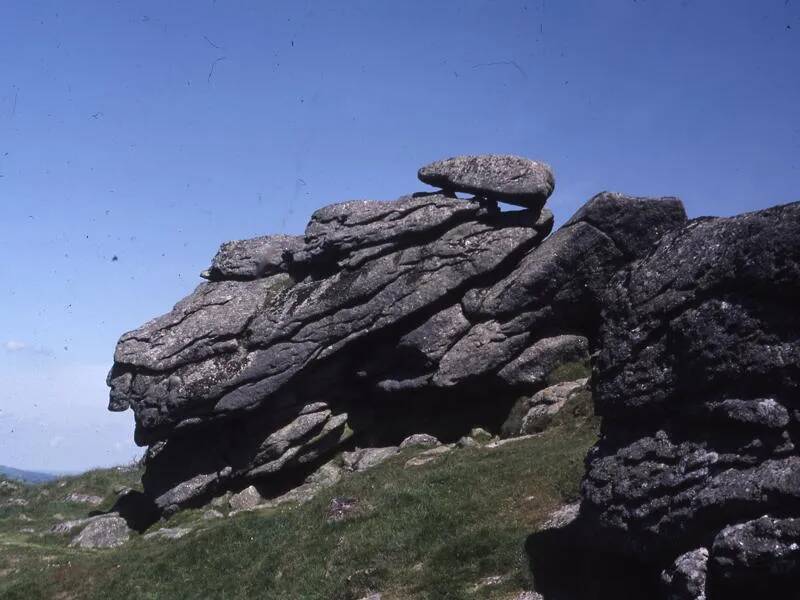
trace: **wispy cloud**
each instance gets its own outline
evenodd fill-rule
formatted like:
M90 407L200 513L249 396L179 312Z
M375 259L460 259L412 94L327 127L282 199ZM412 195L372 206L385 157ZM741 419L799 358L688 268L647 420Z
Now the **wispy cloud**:
M18 340L7 340L3 345L6 350L10 352L18 352L26 349L28 346L26 343Z
M40 345L33 345L20 340L13 339L3 342L0 346L8 352L15 353L28 353L48 356L52 356L53 353L51 349Z

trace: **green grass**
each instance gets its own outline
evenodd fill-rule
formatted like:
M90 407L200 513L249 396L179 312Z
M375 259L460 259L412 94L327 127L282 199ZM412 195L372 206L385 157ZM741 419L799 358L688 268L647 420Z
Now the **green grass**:
M425 465L406 469L405 462L421 450L408 450L366 473L350 474L305 505L250 513L208 521L199 520L203 510L185 512L165 525L194 523L194 531L180 540L145 540L137 535L121 549L91 551L68 548L68 539L46 534L19 534L19 528L48 529L57 511L69 519L86 515L59 501L72 489L107 496L110 504L114 486L131 485L138 472L96 471L59 483L26 487L23 494L32 500L30 507L5 509L0 512L0 598L239 598L357 600L371 591L380 591L385 599L513 598L531 584L524 542L554 508L577 498L585 453L597 437L597 424L580 410L540 436L494 448L456 449ZM331 497L344 496L358 499L360 509L350 520L328 523L326 514ZM502 576L500 584L475 587L489 576ZM17 520L21 511L35 520L23 524Z
M547 385L553 385L564 382L573 381L591 376L591 366L589 361L574 361L559 366L548 375L547 381Z
M48 483L32 485L14 481L8 482L19 488L16 490L0 489L0 541L10 536L20 537L20 529L33 528L39 533L48 529L57 521L84 518L91 511L105 511L110 509L117 497L115 491L127 487L141 490L140 481L142 473L138 467L132 465L127 467L92 470L77 476L64 477ZM92 507L82 503L67 502L65 498L73 492L102 497L103 501L99 506ZM27 501L27 506L4 506L10 499L21 499ZM29 536L31 542L40 538L36 536ZM60 514L63 518L53 518Z

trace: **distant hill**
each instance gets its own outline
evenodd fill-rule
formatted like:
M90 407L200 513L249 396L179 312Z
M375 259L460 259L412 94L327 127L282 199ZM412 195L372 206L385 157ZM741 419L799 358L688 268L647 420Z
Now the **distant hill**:
M51 473L39 472L22 470L11 467L0 465L0 475L4 476L8 478L29 483L44 483L56 479L59 475Z

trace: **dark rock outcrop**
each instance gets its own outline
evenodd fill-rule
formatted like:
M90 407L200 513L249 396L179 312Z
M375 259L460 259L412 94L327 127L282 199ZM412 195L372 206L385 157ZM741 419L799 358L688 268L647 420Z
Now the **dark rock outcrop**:
M792 204L734 217L697 219L663 236L653 249L613 277L606 293L593 380L595 408L603 418L602 439L588 456L583 491L583 518L593 525L605 548L629 552L659 568L667 568L677 557L701 547L709 548L708 598L739 598L766 591L778 594L786 580L800 580L796 550L800 541L794 517L800 514L800 457L796 446L800 425L800 204Z
M712 548L710 568L722 593L732 595L743 589L762 592L781 583L783 588L797 591L798 575L800 571L800 519L796 518L779 519L764 516L754 520L726 527L715 537Z

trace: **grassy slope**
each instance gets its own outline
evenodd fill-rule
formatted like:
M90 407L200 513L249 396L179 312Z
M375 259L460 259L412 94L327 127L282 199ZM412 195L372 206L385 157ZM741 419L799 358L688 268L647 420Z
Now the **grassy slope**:
M186 511L169 522L168 526L195 521L195 531L176 541L134 539L120 549L91 551L67 548L67 537L18 533L23 526L46 532L57 512L69 518L86 513L86 507L70 507L59 501L72 489L109 496L106 505L113 499L112 488L132 484L139 474L131 471L96 471L58 483L27 487L23 495L32 501L28 507L0 508L0 598L202 598L359 599L369 591L381 591L384 599L511 598L531 584L524 548L525 539L555 507L577 497L585 453L596 438L596 422L583 418L564 420L537 438L518 441L498 448L457 449L428 464L404 469L405 461L419 451L412 449L365 473L352 474L305 505L237 515L231 518L200 521L201 511ZM348 496L360 500L361 513L340 523L327 523L326 514L331 497ZM488 576L504 576L500 584L475 587ZM32 523L19 521L20 512L33 519Z

